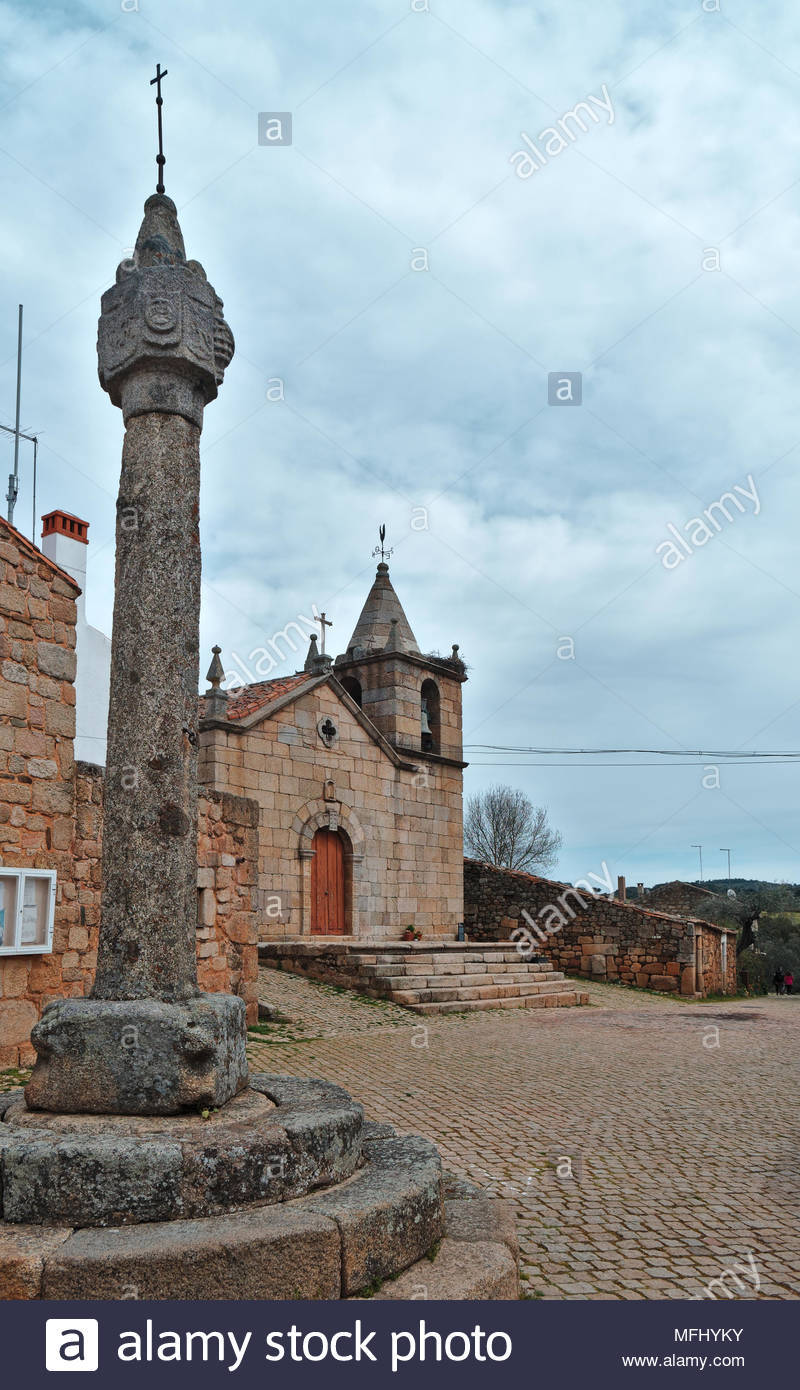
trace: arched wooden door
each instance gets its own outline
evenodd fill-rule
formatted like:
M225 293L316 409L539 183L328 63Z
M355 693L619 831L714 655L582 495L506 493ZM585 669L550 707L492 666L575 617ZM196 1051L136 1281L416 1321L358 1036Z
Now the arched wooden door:
M346 932L345 903L344 845L341 838L336 832L324 828L316 830L312 842L313 856L311 864L311 933L324 935L340 935Z

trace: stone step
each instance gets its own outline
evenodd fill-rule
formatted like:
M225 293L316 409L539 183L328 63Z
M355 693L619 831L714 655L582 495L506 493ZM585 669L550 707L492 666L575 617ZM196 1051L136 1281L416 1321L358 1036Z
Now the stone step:
M422 957L409 960L405 958L392 958L382 959L377 962L360 961L349 956L345 962L340 962L340 968L353 969L365 974L406 973L410 975L432 973L461 976L472 974L522 968L535 970L548 968L547 964L539 962L529 962L520 956L516 955L505 960L464 962L439 961Z
M416 1263L394 1280L387 1282L371 1297L380 1301L395 1300L434 1300L438 1301L515 1300L519 1297L519 1274L514 1256L505 1244L498 1240L465 1242L445 1236L434 1255Z
M544 985L562 981L564 977L561 972L552 971L535 974L529 974L524 972L500 973L464 976L443 975L437 974L421 976L410 976L397 974L369 977L371 983L378 984L390 989L413 990L440 987L445 987L449 989L464 990L489 986Z
M544 959L527 961L511 942L482 947L450 941L445 948L393 943L341 944L335 948L288 942L263 944L259 951L264 964L280 963L286 969L375 997L382 997L408 1008L449 1011L472 1007L535 1007L530 1001L555 995L569 1003L587 1002L582 994L578 1000L574 984Z
M573 991L545 995L459 1001L418 1003L407 1005L413 1012L420 1014L431 1014L465 1012L493 1009L563 1007L571 1007L589 1004L589 994Z
M411 1006L418 1002L454 1001L458 1000L466 1002L477 999L505 999L549 995L573 991L574 987L569 981L548 983L541 985L503 986L484 986L473 989L455 989L445 986L438 985L428 989L409 990L405 989L393 991L390 997L393 1002Z
M460 998L503 997L556 992L562 988L575 988L567 981L556 981L490 984L485 983L467 988L456 987L449 983L434 979L429 985L420 984L411 986L406 981L390 991L389 996L394 1002L408 1003L418 999L428 1000L438 998L451 999Z
M439 951L434 949L374 950L368 947L351 947L346 953L349 958L367 962L378 963L389 959L410 961L435 959L443 963L446 962L455 968L460 968L461 964L485 961L490 953L493 959L509 959L522 954L512 945L489 953L477 950L461 952ZM261 943L266 953L273 954L276 948L275 943ZM287 952L291 952L292 948L286 947Z
M550 961L528 961L516 955L514 958L502 961L449 962L441 962L422 960L409 961L400 959L394 959L372 963L368 962L362 963L349 958L349 963L365 974L405 973L410 975L432 973L463 978L472 975L484 973L506 973L510 971L538 972L553 969Z
M395 1279L387 1282L372 1296L379 1300L446 1300L517 1299L519 1295L518 1272L519 1248L516 1233L516 1213L511 1202L487 1196L473 1184L450 1173L444 1173L444 1238L438 1248Z
M399 963L393 963L377 967L361 967L359 972L369 977L382 978L401 976L410 979L432 977L455 980L467 985L472 979L495 975L499 977L519 976L528 978L545 974L554 973L552 966L538 965L528 965L516 961L504 963L489 963L468 971L446 969L442 969L431 963L409 966Z

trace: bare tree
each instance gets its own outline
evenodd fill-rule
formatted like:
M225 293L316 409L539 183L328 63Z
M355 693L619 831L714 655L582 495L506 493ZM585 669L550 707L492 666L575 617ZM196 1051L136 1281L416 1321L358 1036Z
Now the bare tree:
M547 809L535 807L522 791L509 786L496 785L469 798L466 809L464 829L465 850L468 855L495 865L520 870L547 870L556 863L562 840L561 834L549 826Z

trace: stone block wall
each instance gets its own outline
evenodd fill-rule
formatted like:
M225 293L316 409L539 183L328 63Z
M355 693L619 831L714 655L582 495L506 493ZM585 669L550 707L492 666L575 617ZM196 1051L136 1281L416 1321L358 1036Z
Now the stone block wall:
M68 850L12 862L12 856L3 854L3 862L11 866L56 868L58 877L52 953L0 957L0 1068L30 1064L36 1059L29 1040L30 1030L47 1004L56 998L87 996L92 986L96 964L100 918L103 769L81 762L75 764L73 837ZM257 978L258 973L256 893L258 838L258 807L250 800L211 792L200 796L198 806L198 983L204 991L237 993L246 1000L248 1024L258 1021Z
M199 892L198 977L200 988L208 992L234 992L246 1000L248 1024L258 1022L257 891L258 836L258 805L252 800L210 790L199 797L198 836L198 888Z
M73 876L75 768L72 751L75 729L75 635L77 584L4 521L0 526L0 862L5 867L55 869L58 875L58 895L55 912L54 956L22 955L0 957L0 1066L15 1065L30 1058L29 1034L45 1000L58 994L83 994L85 972L80 962L87 929L81 918L81 892Z
M46 1004L58 998L88 994L95 974L100 916L103 769L74 759L77 583L7 522L0 519L0 866L51 869L57 874L52 952L0 956L0 1067L23 1066L35 1060L29 1034ZM198 810L199 903L204 919L198 927L198 967L201 987L213 991L229 990L245 997L249 1023L257 1020L257 956L256 901L259 809L251 800L212 793L200 796Z
M687 994L736 991L735 933L708 923L640 909L634 904L598 896L565 884L467 859L464 863L464 918L468 939L482 941L509 939L516 927L530 931L538 951L565 973L663 991ZM539 940L523 915L525 911L544 936ZM722 968L722 936L727 937L724 979Z

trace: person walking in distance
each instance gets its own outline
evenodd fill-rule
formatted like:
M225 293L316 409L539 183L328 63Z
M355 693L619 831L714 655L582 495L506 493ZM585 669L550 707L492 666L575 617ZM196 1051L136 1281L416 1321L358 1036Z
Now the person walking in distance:
M773 977L773 984L775 989L776 997L784 993L785 981L785 976L782 967L778 966Z

